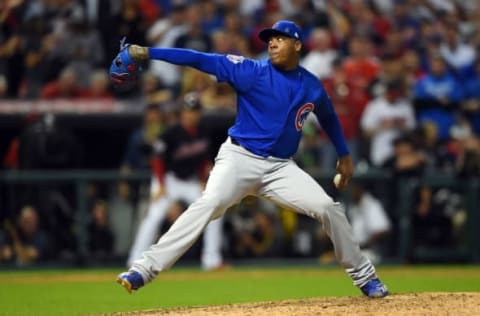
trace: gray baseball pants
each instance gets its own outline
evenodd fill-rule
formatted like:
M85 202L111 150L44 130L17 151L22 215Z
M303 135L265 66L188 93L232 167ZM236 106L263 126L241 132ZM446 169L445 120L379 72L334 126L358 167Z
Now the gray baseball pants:
M190 205L165 234L148 250L143 253L143 258L135 261L130 268L141 273L146 283L154 279L158 273L171 267L194 243L210 221L223 215L228 208L239 202L247 195L263 196L280 205L285 206L297 212L319 220L332 241L336 257L353 281L354 285L361 287L371 279L376 277L376 272L372 263L361 252L358 245L353 239L352 231L341 204L333 201L312 177L296 165L293 160L270 157L264 158L254 154L240 146L233 144L228 138L220 149L205 189L200 198Z

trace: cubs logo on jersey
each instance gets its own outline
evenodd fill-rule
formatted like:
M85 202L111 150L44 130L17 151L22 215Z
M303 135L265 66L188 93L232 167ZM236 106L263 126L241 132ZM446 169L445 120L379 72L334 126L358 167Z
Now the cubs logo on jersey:
M302 105L297 112L295 120L295 126L297 131L301 131L305 121L309 113L313 111L314 107L314 104L310 103L305 103L307 104Z

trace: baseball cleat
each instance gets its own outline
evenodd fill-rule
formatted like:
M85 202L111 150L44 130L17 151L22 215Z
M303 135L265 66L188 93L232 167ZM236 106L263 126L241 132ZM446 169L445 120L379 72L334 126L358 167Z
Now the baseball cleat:
M361 292L362 290L363 294L370 298L381 298L386 296L389 294L388 291L387 287L377 278L376 278L369 281L363 286L361 288Z
M133 270L129 270L131 271L120 273L115 281L121 285L130 293L137 290L144 285L144 283L143 278L139 272Z

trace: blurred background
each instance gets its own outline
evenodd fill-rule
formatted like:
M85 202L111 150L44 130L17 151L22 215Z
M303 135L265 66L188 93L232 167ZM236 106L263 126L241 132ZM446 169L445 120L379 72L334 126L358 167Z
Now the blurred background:
M356 165L354 178L348 190L338 193L332 183L336 160L335 151L315 119L308 120L296 161L317 179L327 192L345 204L355 237L369 257L376 263L480 262L480 58L480 3L474 0L207 0L192 1L138 0L0 0L0 267L16 268L50 266L124 266L139 223L145 215L149 199L151 146L165 129L178 121L181 100L186 93L194 91L200 95L204 120L209 127L212 157L226 137L227 130L234 120L236 105L235 92L228 86L201 72L156 61L146 66L136 87L126 90L113 90L108 78L108 66L118 51L120 38L126 36L128 42L148 46L189 48L207 52L242 55L251 58L266 58L266 45L257 38L258 31L280 19L292 19L303 28L305 40L300 63L322 81L335 106ZM248 197L225 215L222 244L225 261L234 266L246 261L262 262L304 260L326 264L335 263L331 245L318 222L254 197ZM179 201L169 212L166 222L158 230L159 237L184 209L186 204ZM201 238L179 262L199 264Z

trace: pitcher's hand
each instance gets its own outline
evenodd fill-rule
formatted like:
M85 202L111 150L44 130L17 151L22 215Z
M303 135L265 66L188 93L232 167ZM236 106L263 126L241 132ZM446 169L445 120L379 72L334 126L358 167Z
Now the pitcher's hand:
M345 189L353 175L354 169L353 162L350 155L346 155L341 157L337 160L337 165L336 169L337 173L341 174L341 179L339 184L337 188L340 190Z

